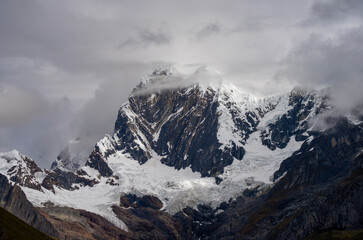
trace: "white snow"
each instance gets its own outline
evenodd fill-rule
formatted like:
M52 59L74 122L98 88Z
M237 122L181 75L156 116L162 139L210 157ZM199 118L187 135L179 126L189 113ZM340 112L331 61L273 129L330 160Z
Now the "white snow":
M239 132L236 128L231 115L227 108L222 104L220 104L218 108L217 113L219 114L218 121L219 124L217 133L218 141L223 145L219 148L224 149L225 146L232 147L232 142L233 142L238 146L242 146L242 140L243 140L239 134Z
M7 177L10 182L10 178L15 175L19 174L23 178L23 182L19 182L20 184L24 184L25 182L25 177L29 180L31 177L30 181L35 184L41 184L42 179L44 174L43 172L38 172L34 174L34 177L31 172L31 171L24 160L25 156L21 155L17 150L13 150L9 152L0 153L0 174L1 174ZM8 172L11 168L13 170L9 172Z
M42 183L45 178L47 175L43 172L36 172L34 175L36 180L38 183Z
M277 120L284 114L292 108L293 107L288 105L289 101L287 93L282 95L273 97L273 100L278 103L277 104L274 110L267 113L266 113L264 117L260 119L260 123L259 124L258 129L265 129L269 124L273 123Z
M359 124L363 123L363 121L362 121L357 118L358 117L350 114L348 115L347 116L348 120L353 124L355 125L359 125Z
M263 146L259 138L260 134L260 130L250 135L250 137L247 141L246 145L244 146L246 153L241 161L235 159L233 163L225 168L225 172L220 177L228 181L221 182L233 182L233 184L241 182L245 179L253 178L256 181L263 182L268 184L272 184L271 177L275 171L277 171L282 161L291 155L292 153L300 148L303 142L296 142L292 136L287 146L283 149L276 148L273 152L267 146Z
M121 220L116 217L111 208L112 205L118 205L120 195L118 191L117 187L106 184L107 179L103 178L101 182L97 184L92 187L86 186L87 187L82 187L78 190L70 191L64 189L60 189L55 186L55 194L52 192L43 188L44 193L36 190L23 187L22 188L28 199L34 205L38 207L42 207L44 202L50 201L59 206L63 206L68 207L89 211L100 215L108 220L116 226L122 229L127 231L127 227Z
M19 165L19 162L21 165L21 161L18 160L21 159L20 153L16 150L13 150L13 151L2 153L0 153L0 173L5 176L9 179L8 170L13 167Z

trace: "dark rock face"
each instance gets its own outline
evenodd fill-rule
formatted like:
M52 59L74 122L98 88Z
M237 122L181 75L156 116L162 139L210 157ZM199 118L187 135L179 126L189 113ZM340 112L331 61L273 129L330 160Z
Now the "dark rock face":
M293 217L293 219L287 219L277 226L276 230L270 234L270 239L301 239L315 231L330 229L338 229L342 230L347 229L362 229L363 225L363 219L362 215L363 209L363 173L354 172L352 177L344 180L346 181L334 184L325 190L316 195L314 200L308 205L299 210ZM361 169L357 171L362 171L362 167Z
M296 185L309 184L320 184L329 182L340 177L346 176L351 169L353 160L355 154L359 153L363 144L363 130L358 126L352 126L344 119L339 119L336 126L323 134L317 132L312 133L315 137L310 144L304 143L300 151L305 154L296 153L282 162L279 170L274 175L275 180L289 169L294 169L295 171L286 172L286 177L291 181L284 186L284 188L290 188Z
M145 195L139 199L137 203L137 206L140 207L145 207L155 209L161 209L163 206L163 204L157 197L148 195Z
M96 146L95 150L93 151L88 160L86 163L86 166L88 166L97 170L98 170L101 175L102 176L106 177L110 177L113 173L106 162L105 162L104 158L100 152L98 147Z
M72 185L74 184L79 184L83 186L92 186L98 183L98 181L94 179L90 179L83 177L84 173L82 175L82 171L79 171L76 173L68 171L63 171L57 168L57 169L49 171L46 171L47 175L43 182L42 186L49 190L53 190L54 191L53 185L57 186L64 189L71 190L77 189L78 188Z
M65 207L58 207L54 206L52 207L40 208L39 210L53 225L57 230L59 234L59 239L78 239L82 240L105 239L136 239L130 234L116 227L111 223L105 219L98 215L83 210L79 210Z
M232 163L234 155L241 159L244 153L243 148L235 147L224 152L218 148L222 145L218 142L217 135L218 120L217 109L218 103L213 100L216 93L212 90L206 92L202 97L199 88L196 87L191 90L187 88L162 92L153 95L133 96L129 99L129 110L136 114L135 122L131 122L124 109L120 110L115 126L115 130L119 140L118 148L127 150L131 156L142 164L146 162L151 156L151 149L163 157L162 162L167 165L173 166L177 169L185 168L189 166L195 171L199 171L205 176L210 171L219 172L223 172L223 167ZM141 146L136 143L139 141L143 142Z
M183 228L182 235L184 239L208 239L210 234L216 230L221 225L220 223L221 221L219 212L223 212L227 208L230 206L226 203L222 203L218 208L214 209L208 206L202 205L198 205L196 210L190 207L185 208L180 212L174 214L173 217ZM238 201L244 201L240 198L238 198Z
M308 128L309 121L311 117L319 113L323 109L324 105L319 106L313 113L312 111L315 105L316 98L318 97L315 92L310 93L296 89L295 89L290 93L289 100L289 105L291 109L281 116L276 122L269 124L268 128L261 132L262 143L267 146L272 150L279 148L281 149L286 147L292 136L296 136L295 137L297 141L301 141L305 140L308 136L301 135L306 132Z
M52 236L58 237L57 232L50 222L45 219L39 212L27 199L25 195L22 191L17 185L13 186L10 185L7 178L0 174L0 206L27 223L40 231Z
M142 197L138 197L134 194L128 194L124 195L121 195L120 200L120 206L126 208L132 207L135 208L143 207L145 208L160 209L163 207L163 203L157 197L149 195L143 195Z
M181 234L182 228L171 216L164 212L156 209L146 207L142 207L126 209L118 206L113 206L113 210L117 217L123 221L127 226L131 235L136 239L182 239Z
M124 208L135 207L135 204L139 198L134 194L127 194L125 195L121 195L120 200L120 206Z
M182 226L177 223L173 217L163 211L160 210L164 204L155 196L146 195L139 197L134 194L126 194L121 196L120 201L120 206L113 206L113 210L117 217L123 221L127 226L130 234L136 239L182 239Z

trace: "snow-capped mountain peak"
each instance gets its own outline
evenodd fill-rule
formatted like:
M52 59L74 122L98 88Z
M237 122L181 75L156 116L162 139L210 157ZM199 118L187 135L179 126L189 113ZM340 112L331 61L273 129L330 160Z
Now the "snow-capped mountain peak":
M150 74L146 75L142 78L140 82L133 92L134 95L141 95L158 92L166 90L178 89L183 88L198 88L202 93L209 89L214 91L218 91L225 81L222 76L219 72L205 65L188 67L184 66L172 65L170 66L156 69Z
M16 150L9 151L11 152L0 153L0 173L8 178L12 182L20 185L26 187L34 189L41 190L41 185L46 175L37 165L33 160L21 154Z
M309 120L322 110L323 96L317 92L292 92L279 95L259 98L242 92L231 84L225 81L219 73L204 66L190 71L173 67L154 71L142 80L119 110L113 135L107 135L97 143L84 166L76 170L69 169L69 155L66 149L61 153L52 170L42 172L47 175L40 184L40 192L24 186L24 191L33 203L40 207L45 202L50 201L58 205L66 202L68 206L98 213L117 225L125 227L115 217L110 207L118 202L121 194L152 195L158 197L164 204L163 209L171 213L176 212L185 207L201 203L214 207L222 202L236 197L248 188L255 188L259 191L274 182L272 176L283 160L299 149L303 142L313 138L308 131ZM95 200L84 205L80 199L90 193ZM4 170L12 166L6 165Z

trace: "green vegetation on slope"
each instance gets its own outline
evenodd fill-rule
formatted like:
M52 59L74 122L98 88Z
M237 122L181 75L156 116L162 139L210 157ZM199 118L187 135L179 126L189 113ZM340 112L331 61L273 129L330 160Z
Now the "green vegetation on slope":
M334 230L330 230L330 231L314 233L305 239L306 240L359 240L363 239L363 230L346 231Z
M55 239L37 230L26 223L20 219L10 213L4 209L0 207L0 239L17 240L15 239L40 240L46 239L48 240Z

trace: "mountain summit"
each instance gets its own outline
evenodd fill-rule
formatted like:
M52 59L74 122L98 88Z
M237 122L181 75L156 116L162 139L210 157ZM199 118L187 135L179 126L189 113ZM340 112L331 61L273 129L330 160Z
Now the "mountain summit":
M130 97L128 102L120 108L115 125L115 145L129 154L142 165L155 154L161 157L161 162L177 169L189 167L194 171L198 171L204 176L216 176L222 173L225 166L232 164L234 159L241 160L245 152L243 147L251 134L258 131L263 143L273 148L286 146L292 135L298 134L298 140L303 140L302 134L306 132L309 119L318 113L322 103L322 96L316 92L300 94L290 93L271 97L259 98L243 93L231 84L223 82L221 75L207 67L203 66L189 75L183 75L173 69L155 71L141 82ZM277 123L280 117L282 122L287 116L291 122L288 129L283 130L284 136L271 135L274 130L269 128L269 124ZM163 86L156 89L155 86Z

